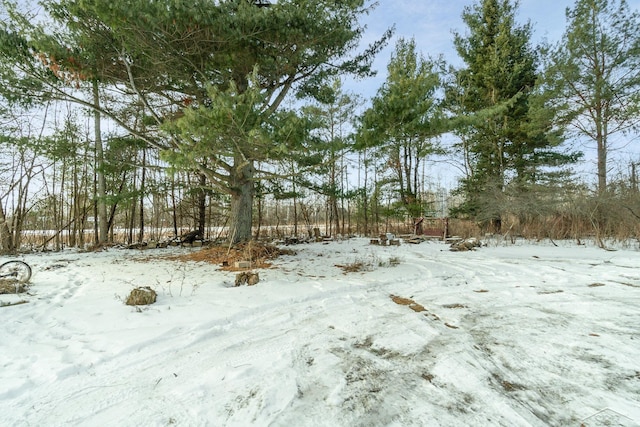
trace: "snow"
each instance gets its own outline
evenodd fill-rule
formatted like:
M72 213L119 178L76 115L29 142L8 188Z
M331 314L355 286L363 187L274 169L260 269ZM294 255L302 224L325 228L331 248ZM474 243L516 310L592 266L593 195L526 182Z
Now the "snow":
M261 282L253 287L233 287L235 273L222 271L215 264L162 259L166 253L198 250L182 248L140 251L113 249L95 253L69 252L24 255L34 270L30 295L0 295L3 304L26 300L25 304L0 307L0 425L5 426L438 426L605 426L640 426L640 252L633 247L607 251L588 245L517 242L512 244L493 242L473 252L450 252L443 242L429 242L391 247L371 246L365 238L292 246L298 254L281 256L272 268L259 270ZM128 294L135 286L150 286L158 292L157 303L137 308L123 304ZM419 312L391 300L392 295L410 299L427 310ZM370 268L349 274L335 266L361 262Z

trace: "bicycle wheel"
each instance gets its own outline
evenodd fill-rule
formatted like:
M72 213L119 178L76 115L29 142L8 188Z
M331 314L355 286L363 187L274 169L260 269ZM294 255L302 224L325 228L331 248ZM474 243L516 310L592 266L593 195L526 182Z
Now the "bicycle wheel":
M22 261L18 260L13 260L0 264L0 279L12 279L22 283L28 282L31 277L32 273L31 267L26 263Z

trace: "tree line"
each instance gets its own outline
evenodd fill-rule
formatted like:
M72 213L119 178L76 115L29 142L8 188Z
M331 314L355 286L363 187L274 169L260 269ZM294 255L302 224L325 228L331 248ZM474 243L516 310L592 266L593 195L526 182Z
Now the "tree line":
M435 161L448 162L461 172L445 215L472 221L477 231L506 232L515 226L564 237L596 232L600 237L614 233L621 224L635 237L640 213L636 165L632 158L629 172L612 177L609 159L615 137L637 139L640 110L640 18L624 0L578 0L566 11L567 26L560 41L533 46L531 23L517 23L517 0L478 0L461 11L466 30L454 33L454 46L464 65L454 68L437 55L424 57L413 39L398 39L387 67L387 79L363 110L361 97L343 90L343 77L372 77L372 61L393 36L392 27L368 46L360 46L365 29L359 21L376 5L362 0L282 0L271 3L246 0L149 2L145 0L63 0L34 4L2 0L0 35L0 202L0 241L4 252L19 249L28 230L53 230L44 243L80 245L118 240L141 241L165 230L177 235L185 228L222 236L235 243L261 235L261 228L294 225L293 234L323 224L325 234L376 233L391 221L410 225L443 209L428 167ZM579 138L597 149L596 186L578 181L572 169L584 155L566 142Z

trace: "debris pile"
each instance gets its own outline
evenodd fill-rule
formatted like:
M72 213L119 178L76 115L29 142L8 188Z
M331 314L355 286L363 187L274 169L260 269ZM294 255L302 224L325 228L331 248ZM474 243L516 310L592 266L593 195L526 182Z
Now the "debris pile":
M257 242L248 242L234 245L230 247L226 245L218 245L204 248L195 252L168 257L172 259L184 261L206 262L220 265L223 270L232 271L243 270L247 268L267 268L271 267L269 261L277 258L282 255L292 255L296 252L286 249L281 249L274 245L264 244ZM248 261L249 267L245 266Z
M480 240L476 238L469 238L456 242L452 243L450 247L450 251L471 251L478 247L483 246Z

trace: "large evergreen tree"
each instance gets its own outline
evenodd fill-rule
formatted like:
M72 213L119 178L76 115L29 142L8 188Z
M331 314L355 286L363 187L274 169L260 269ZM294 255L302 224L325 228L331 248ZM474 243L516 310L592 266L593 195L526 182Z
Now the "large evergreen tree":
M415 40L400 39L388 65L388 78L372 100L372 106L363 114L359 139L361 148L365 148L375 151L392 175L390 182L394 184L400 205L411 218L416 219L422 216L424 211L423 195L420 191L423 183L421 173L423 163L427 157L440 151L437 138L445 131L441 104L437 92L441 87L440 60L426 60L416 50Z
M640 120L640 16L637 10L631 11L625 0L578 0L573 8L566 11L568 26L561 40L552 48L548 57L548 66L550 95L563 110L562 124L572 126L578 134L593 142L597 151L597 162L598 192L603 193L607 187L608 157L612 149L611 138L616 133L626 134L637 130Z
M56 93L98 109L125 129L165 152L168 160L181 167L196 168L216 190L231 197L231 234L233 241L250 240L254 187L261 174L256 168L288 154L305 135L295 114L281 110L283 101L295 90L313 96L327 78L346 73L364 76L369 75L371 61L389 34L362 52L355 52L364 30L357 21L369 8L364 0L281 0L267 7L248 0L150 2L146 0L62 0L55 3L42 2L57 23L47 28L32 27L27 20L13 19L22 26L15 30L5 27L1 37L9 42L2 49L3 59L19 70L8 80L25 93L40 88L30 82L49 84ZM119 91L118 96L102 100L100 104L79 96L68 84L61 93L60 84L67 82L81 88L88 82L99 83L105 88ZM143 126L131 122L131 111L124 107L143 109L148 119Z
M460 146L466 160L467 174L462 180L460 189L466 200L458 211L493 225L495 231L499 231L503 213L501 198L508 185L522 188L537 179L543 166L566 160L550 150L559 141L551 138L551 117L543 115L533 107L532 101L538 77L537 73L538 55L530 45L531 24L519 25L514 21L518 3L507 0L482 0L472 6L466 7L462 16L468 28L467 34L455 33L455 48L466 65L456 72L454 82L448 89L448 100L457 117L455 132L462 138Z

